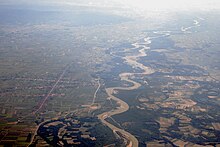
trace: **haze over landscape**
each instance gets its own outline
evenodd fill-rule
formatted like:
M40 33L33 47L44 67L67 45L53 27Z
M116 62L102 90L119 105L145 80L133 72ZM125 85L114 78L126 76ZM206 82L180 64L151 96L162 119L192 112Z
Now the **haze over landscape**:
M0 146L32 147L37 146L58 146L127 147L220 147L220 37L220 0L102 0L38 0L34 1L28 0L0 0Z

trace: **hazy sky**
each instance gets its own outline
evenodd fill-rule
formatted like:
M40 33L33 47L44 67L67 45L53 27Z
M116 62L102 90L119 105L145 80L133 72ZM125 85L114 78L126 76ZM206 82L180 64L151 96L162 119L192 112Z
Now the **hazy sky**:
M33 0L5 0L0 0L0 4L3 3L22 3L20 2L27 3L54 3L58 4L77 5L87 5L96 6L115 7L125 7L133 9L146 10L168 10L166 9L175 10L188 10L197 9L199 10L216 9L220 10L220 0Z
M220 8L220 0L34 0L36 1L30 0L18 0L20 1L15 0L0 0L0 4L2 2L12 2L14 1L15 3L21 1L26 2L30 2L28 3L40 1L45 2L45 1L53 3L53 2L66 3L70 3L68 4L75 3L103 3L111 5L111 3L115 4L116 3L122 3L125 5L142 7L143 8L178 8L197 7L197 8L199 7Z
M129 5L127 6L143 9L153 10L168 9L186 10L193 9L203 10L208 9L219 9L220 11L220 0L117 0L119 1L125 5Z
M99 5L102 4L108 5L110 6L115 5L118 3L123 4L121 5L126 6L136 8L153 10L160 9L217 9L219 8L220 10L220 0L55 0L60 2L62 2L61 3L65 1L69 3L69 4L74 3L84 3L94 4L98 3ZM52 1L56 1L54 0L49 0Z

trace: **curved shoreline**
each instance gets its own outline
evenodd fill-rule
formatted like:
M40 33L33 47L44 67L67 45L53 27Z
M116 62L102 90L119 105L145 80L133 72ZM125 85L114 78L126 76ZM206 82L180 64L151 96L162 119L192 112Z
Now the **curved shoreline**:
M149 37L144 39L145 42L143 43L137 43L131 44L135 47L130 49L136 49L140 48L139 50L139 54L132 56L128 56L122 57L128 65L132 66L134 68L139 68L143 70L143 72L139 73L130 73L124 72L126 73L120 73L119 76L121 80L122 81L126 81L133 84L132 86L128 87L113 87L107 88L105 89L107 94L108 94L109 98L117 102L120 106L115 109L103 113L99 115L98 116L102 123L106 125L111 129L112 129L114 133L116 132L120 132L126 140L130 141L129 142L127 146L130 147L138 147L138 141L136 137L130 133L122 129L121 129L106 121L106 118L110 117L117 114L120 114L127 111L129 109L129 105L125 102L123 101L119 98L115 96L114 95L115 90L134 90L139 88L140 86L141 88L141 84L129 78L132 76L137 75L148 75L154 73L155 71L149 67L145 66L137 61L139 57L143 57L148 55L145 52L145 50L149 49L149 47L145 46L151 43L150 39Z

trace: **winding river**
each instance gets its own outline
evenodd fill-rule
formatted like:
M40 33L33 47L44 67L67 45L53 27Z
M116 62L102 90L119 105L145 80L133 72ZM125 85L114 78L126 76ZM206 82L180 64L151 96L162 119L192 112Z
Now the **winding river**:
M127 147L138 147L138 141L136 137L130 133L120 128L119 128L112 124L107 121L106 120L106 119L115 115L120 114L127 111L129 109L129 105L125 102L123 101L119 98L115 96L114 95L117 90L126 90L128 91L137 89L142 86L141 83L136 82L131 78L137 75L149 75L155 72L152 68L146 66L139 62L138 63L138 58L147 56L146 51L150 49L149 45L151 42L151 40L156 38L169 36L170 35L170 31L162 31L158 32L153 32L159 36L155 37L151 37L145 38L144 39L141 43L137 42L133 44L132 43L133 48L127 49L125 49L125 51L134 50L138 50L137 54L132 56L130 55L124 57L118 56L116 57L120 57L124 59L124 62L131 66L131 67L141 69L142 71L143 72L135 73L123 72L119 74L121 81L125 81L131 83L132 85L133 86L125 87L110 87L105 89L110 99L115 101L120 105L116 108L98 115L98 117L101 121L104 124L114 131L113 132L117 135L127 140ZM67 69L67 66L53 87L49 92L49 93L41 104L39 108L33 113L31 114L34 114L40 110L46 101L50 94L59 82L65 73ZM199 26L199 22L198 21L194 21L194 26L193 26L186 28L181 29L182 33L189 30L193 27L195 26ZM92 102L92 104L94 104L96 97L96 95L100 87L100 83L98 78L98 87L96 91L95 90L94 98ZM33 143L35 135L37 134L37 131L39 127L43 123L39 124L33 136L29 145Z
M123 135L123 138L129 141L127 145L129 147L138 147L138 142L137 138L128 132L115 126L112 124L106 121L106 118L110 117L117 114L120 114L127 111L129 109L129 105L125 102L123 101L119 98L115 96L114 95L115 91L118 90L133 90L138 89L141 85L141 84L131 79L132 76L139 75L147 75L151 74L155 72L152 68L146 66L141 63L138 62L138 59L141 57L147 56L146 52L149 48L148 46L151 42L150 38L145 38L143 43L136 43L132 44L133 48L131 48L131 50L135 50L139 49L139 51L137 55L123 57L126 63L134 68L138 68L144 71L140 73L132 73L124 72L119 74L121 81L126 81L133 84L129 87L113 87L107 88L105 89L107 94L108 94L109 98L115 101L119 104L119 107L110 111L102 113L103 114L98 115L98 117L102 122L103 123L113 130L114 133L119 133Z
M117 127L110 123L106 121L107 118L112 116L115 115L120 114L127 111L129 109L129 105L118 97L114 96L114 93L118 90L133 90L138 89L141 85L141 83L139 83L131 79L133 78L130 77L134 77L136 75L149 75L155 72L152 68L146 66L139 62L138 63L138 58L147 56L146 51L150 49L149 44L150 44L152 39L160 38L161 37L165 37L169 36L171 32L169 31L158 31L153 33L158 35L159 36L144 38L144 39L141 43L137 42L133 44L132 43L133 48L123 50L125 51L134 50L138 50L138 54L132 56L128 56L122 57L126 63L134 68L143 70L143 72L137 73L132 73L124 72L119 74L121 81L125 81L130 83L133 85L129 87L114 87L106 88L105 90L109 97L109 99L116 101L119 106L115 109L113 109L107 112L101 113L103 114L98 115L98 117L102 122L102 123L106 125L111 129L112 129L115 134L119 136L121 133L120 137L121 137L127 140L127 147L138 147L138 141L136 137L130 133L122 129ZM200 22L196 20L194 20L194 22L192 26L186 28L182 27L181 30L184 34L187 30L189 33L191 28L200 26ZM115 54L110 54L114 56L114 55ZM121 57L116 55L115 56L119 57Z

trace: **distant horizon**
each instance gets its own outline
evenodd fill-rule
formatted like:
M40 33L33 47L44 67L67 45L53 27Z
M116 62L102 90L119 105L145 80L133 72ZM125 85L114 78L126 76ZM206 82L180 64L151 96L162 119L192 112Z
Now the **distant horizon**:
M3 0L0 2L0 6L3 5L17 5L29 8L35 7L36 6L45 10L49 8L48 6L52 6L59 7L63 10L72 10L74 6L86 7L94 9L104 9L107 11L105 12L110 12L117 15L128 17L142 17L140 18L158 17L165 18L171 14L171 15L176 12L189 11L198 12L205 11L203 12L210 11L219 11L220 9L220 0L178 0L180 1L172 0L119 0L121 1L115 0L61 0L38 0L34 1L26 0L21 0L17 1L13 0ZM46 6L44 7L41 6ZM106 10L111 10L109 11Z
M178 0L180 1L174 0L124 0L119 0L121 1L115 0L73 0L75 1L69 0L39 0L32 2L34 1L26 0L20 0L19 2L15 0L3 0L0 2L0 6L2 4L38 4L36 3L43 4L48 4L69 5L77 5L105 7L110 7L127 8L145 10L157 10L155 11L162 10L196 10L194 9L201 10L209 10L220 9L220 1L218 0Z

